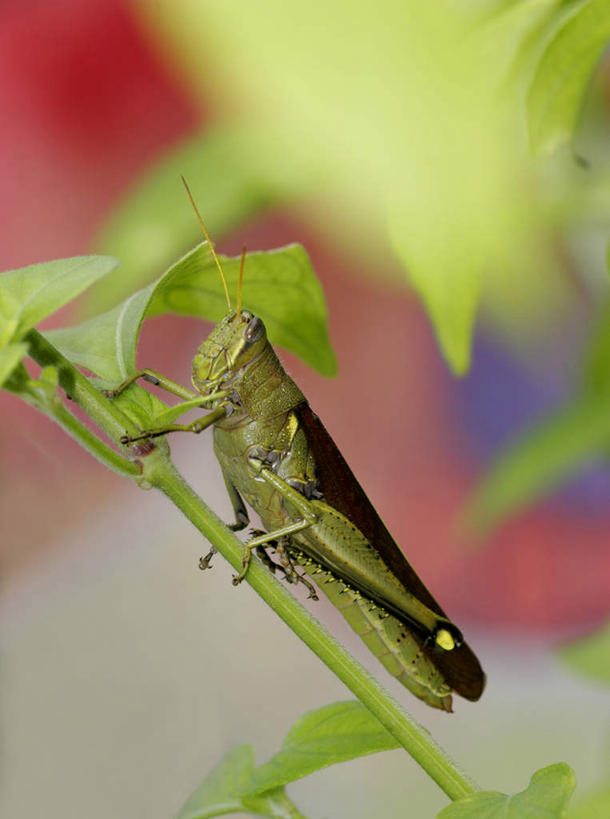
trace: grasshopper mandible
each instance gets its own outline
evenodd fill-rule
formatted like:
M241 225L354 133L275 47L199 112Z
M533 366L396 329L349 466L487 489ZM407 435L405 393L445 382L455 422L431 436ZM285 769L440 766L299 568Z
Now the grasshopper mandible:
M486 679L477 658L414 571L391 536L331 438L294 381L285 372L267 338L262 320L240 306L245 249L241 260L237 308L232 312L226 280L203 221L183 178L187 192L222 277L229 311L198 349L193 361L192 384L210 411L203 417L189 424L173 424L121 439L124 445L181 430L197 433L212 425L215 450L235 514L234 532L249 525L248 505L260 516L264 530L245 543L241 572L232 579L236 585L246 576L253 549L271 569L282 571L289 582L303 582L312 597L317 597L312 583L295 569L298 565L341 612L348 623L392 675L428 705L451 712L453 691L471 701L480 698ZM113 398L139 377L182 397L193 397L187 389L150 370L139 370L109 394ZM199 562L206 569L214 550ZM280 564L273 562L268 552L280 554Z

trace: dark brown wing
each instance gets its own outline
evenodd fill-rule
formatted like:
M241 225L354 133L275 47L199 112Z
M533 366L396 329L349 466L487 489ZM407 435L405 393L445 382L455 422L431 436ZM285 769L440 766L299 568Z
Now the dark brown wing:
M324 426L307 402L302 402L294 411L307 436L316 464L316 470L320 488L326 502L350 520L375 547L386 564L406 588L427 606L441 616L446 617L444 612L415 572L392 537ZM462 643L458 648L448 651L425 646L424 650L443 674L448 683L460 695L471 700L478 700L484 688L485 677L478 659L466 644ZM405 619L405 624L410 628L410 621Z

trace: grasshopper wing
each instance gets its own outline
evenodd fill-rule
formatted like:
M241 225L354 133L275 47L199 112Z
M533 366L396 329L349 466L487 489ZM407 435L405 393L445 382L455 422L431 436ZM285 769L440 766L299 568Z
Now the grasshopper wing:
M439 615L446 617L444 612L413 569L389 532L324 426L306 401L295 407L295 413L307 436L315 461L320 490L326 502L350 520L376 549L385 563L406 589ZM422 642L423 649L443 674L448 684L460 695L470 700L479 700L485 684L485 675L477 658L465 642L449 652L429 646ZM382 607L384 600L376 600ZM367 590L359 589L365 596ZM409 626L409 620L405 618L405 624Z

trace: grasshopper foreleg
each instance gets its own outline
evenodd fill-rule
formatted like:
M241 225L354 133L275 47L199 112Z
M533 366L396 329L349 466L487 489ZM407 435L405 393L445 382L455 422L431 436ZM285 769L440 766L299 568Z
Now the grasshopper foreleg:
M106 396L110 398L116 398L130 385L140 378L173 394L187 401L198 397L197 394L174 381L153 370L145 368L137 371L123 381L115 389L103 391Z
M245 505L242 498L234 484L225 476L225 483L235 516L235 522L227 527L235 532L240 531L246 527L249 523L249 516Z
M218 391L205 395L196 393L155 371L148 369L141 369L132 374L114 389L103 390L103 394L108 398L115 399L128 387L140 378L183 399L183 402L169 408L173 418L198 406L203 407L225 397L226 392ZM136 436L122 436L120 440L121 444L126 445L141 440L162 436L171 432L182 431L198 433L226 414L226 408L220 407L211 414L198 419L188 424L169 424L146 430Z
M122 436L120 440L121 444L126 445L137 441L161 436L173 432L189 432L198 434L226 415L226 407L222 406L214 410L207 415L195 420L188 424L169 424L162 427L145 430L141 433L135 436Z

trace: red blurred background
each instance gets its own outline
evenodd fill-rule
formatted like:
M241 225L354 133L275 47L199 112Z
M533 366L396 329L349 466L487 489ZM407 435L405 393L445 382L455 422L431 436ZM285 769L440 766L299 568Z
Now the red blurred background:
M305 245L321 278L329 304L332 338L341 368L337 382L326 382L290 359L290 367L415 565L456 619L548 630L553 638L581 632L597 624L607 612L610 581L610 483L602 473L594 473L504 527L476 552L455 535L456 513L495 446L562 398L556 373L542 373L535 384L492 340L478 337L473 371L463 383L453 381L441 360L423 310L411 295L376 283L370 271L355 271L335 250L299 222L289 210L270 212L232 236L218 238L224 252L238 252L244 240L252 250L297 241ZM7 269L47 259L91 252L99 223L128 186L154 160L201 123L214 121L214 110L201 110L140 32L127 5L116 0L64 0L60 3L28 2L0 6L0 99L5 122L0 134L2 268ZM0 516L3 522L2 557L6 575L27 571L45 549L56 548L62 532L103 511L127 490L119 477L109 473L47 421L10 396L2 395ZM163 318L162 345L151 327L145 334L139 360L187 383L191 356L203 333L199 322ZM376 384L388 386L389 400L363 394L362 373L376 373Z

